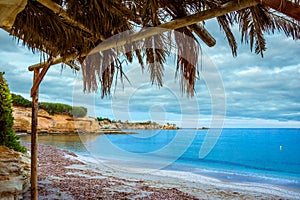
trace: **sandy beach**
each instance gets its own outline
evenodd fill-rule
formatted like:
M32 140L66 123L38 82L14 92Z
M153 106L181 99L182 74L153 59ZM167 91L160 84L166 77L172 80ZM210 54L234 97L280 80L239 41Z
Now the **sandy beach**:
M290 190L286 188L265 184L238 182L231 182L186 172L182 172L159 170L153 170L137 168L128 168L90 158L81 157L71 152L51 146L39 145L39 177L39 199L300 199L300 192ZM24 199L30 199L30 190L24 195ZM29 150L29 145L25 144Z

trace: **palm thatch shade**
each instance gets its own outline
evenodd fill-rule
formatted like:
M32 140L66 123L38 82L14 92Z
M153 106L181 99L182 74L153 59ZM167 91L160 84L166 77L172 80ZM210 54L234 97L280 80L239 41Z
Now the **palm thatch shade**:
M108 0L29 0L0 0L0 10L9 8L13 11L0 12L0 26L6 30L34 52L41 51L48 55L52 64L59 62L64 62L69 64L80 63L84 77L84 87L86 91L96 91L100 85L103 96L109 94L111 85L117 74L122 75L122 63L119 58L119 53L115 48L106 49L97 55L91 56L91 60L86 60L86 55L99 44L103 43L107 39L115 35L128 31L134 33L146 27L161 27L174 30L194 40L188 44L182 44L185 42L175 36L175 43L181 52L182 45L188 46L190 57L198 58L198 50L194 47L198 44L197 36L209 46L213 46L216 42L205 28L205 23L194 23L198 21L215 17L226 36L233 55L237 56L237 42L231 30L232 26L236 24L240 27L243 42L250 44L250 49L263 56L266 47L264 33L272 33L276 30L283 31L286 35L296 39L300 39L299 10L299 1L277 0L242 0L236 1L222 0ZM162 86L163 65L168 53L168 48L157 50L156 45L165 45L165 36L152 34L144 42L153 45L143 48L136 43L127 44L124 56L131 63L135 56L143 68L146 64L149 69L152 82ZM192 62L178 54L177 61L177 68L180 73L187 94L193 94L197 70L197 62ZM182 25L194 17L193 22L187 25ZM16 3L14 8L10 7L12 2ZM204 18L198 18L203 14Z

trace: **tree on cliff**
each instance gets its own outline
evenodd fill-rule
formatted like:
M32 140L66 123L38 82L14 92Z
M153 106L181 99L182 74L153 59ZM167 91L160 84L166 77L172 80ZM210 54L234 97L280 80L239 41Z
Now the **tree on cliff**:
M20 137L16 136L13 130L13 121L14 119L12 115L12 98L7 84L6 81L3 77L4 73L0 72L0 114L1 112L0 119L0 145L3 145L20 152L26 152L26 148L22 146L18 140L19 138Z

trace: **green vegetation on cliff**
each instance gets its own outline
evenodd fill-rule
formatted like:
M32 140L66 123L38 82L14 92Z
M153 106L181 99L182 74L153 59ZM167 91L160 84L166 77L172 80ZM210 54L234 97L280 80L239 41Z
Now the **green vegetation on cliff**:
M103 121L107 121L111 123L112 122L113 122L115 121L108 118L100 117L95 118L98 119L96 120L100 122Z
M12 99L14 107L15 106L30 107L31 107L31 101L30 101L26 99L20 95L14 94L12 92L11 96L12 94Z
M87 112L87 109L84 107L73 107L69 105L66 104L56 103L41 102L40 104L39 102L39 108L46 110L48 113L52 115L57 114L67 114L76 117L82 117L86 116ZM14 106L31 107L31 102L20 95L12 94L13 104Z
M9 88L3 76L4 73L0 72L0 114L1 112L0 119L0 145L3 145L11 149L21 152L26 152L27 150L26 148L21 145L19 141L19 137L15 135L13 128L13 121L14 119L12 113L12 96L11 96Z

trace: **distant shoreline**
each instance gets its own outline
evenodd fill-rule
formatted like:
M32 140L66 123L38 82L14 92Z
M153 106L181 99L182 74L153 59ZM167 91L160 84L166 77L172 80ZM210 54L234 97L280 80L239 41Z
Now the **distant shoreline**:
M205 127L202 127L198 128L194 128L197 130L209 130L211 128Z
M101 131L101 130L97 132L88 132L78 133L62 132L50 132L52 133L42 132L38 133L38 135L78 135L95 134L100 134L98 135L105 134L138 134L137 132L127 131L123 131L109 130L105 130ZM21 136L27 136L32 134L30 133L20 132L16 132L16 135Z
M162 125L155 122L148 121L144 122L129 122L127 121L123 122L119 120L115 121L105 118L94 118L86 116L84 117L74 118L67 114L50 114L45 110L39 108L38 119L38 128L37 132L40 134L59 134L57 133L66 134L88 133L107 134L131 134L135 132L125 130L176 130L181 129L174 124L168 124ZM31 108L28 108L20 106L14 106L13 109L14 124L13 128L16 133L31 133Z

